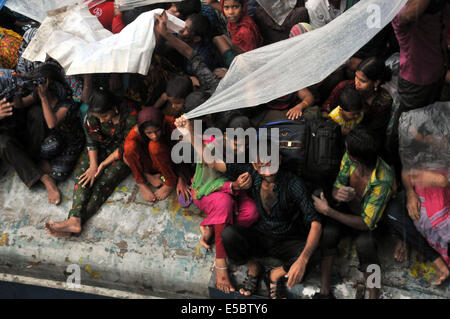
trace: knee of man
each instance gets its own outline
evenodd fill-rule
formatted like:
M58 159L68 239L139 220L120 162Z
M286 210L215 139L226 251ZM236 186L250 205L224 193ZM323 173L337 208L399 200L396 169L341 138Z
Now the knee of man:
M222 241L224 245L225 246L226 246L230 243L233 242L236 237L237 233L234 226L233 225L229 225L223 229L221 233Z
M9 148L12 144L12 138L10 136L6 135L0 135L0 152L3 152Z
M339 232L337 229L330 227L325 227L323 231L321 241L321 247L337 246L339 241Z

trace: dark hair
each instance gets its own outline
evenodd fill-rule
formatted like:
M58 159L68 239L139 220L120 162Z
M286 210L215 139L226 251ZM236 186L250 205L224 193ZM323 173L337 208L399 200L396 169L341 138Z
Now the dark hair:
M186 98L193 90L193 85L191 80L189 76L185 75L181 76L182 75L178 75L168 81L166 89L166 92L167 96L175 98Z
M88 112L91 113L105 114L106 113L117 108L118 102L114 94L110 91L101 87L100 88L94 89L90 96L88 100Z
M347 136L346 139L347 153L358 161L369 168L373 168L376 166L378 155L378 146L376 141L372 135L365 129L356 127L358 128L353 129Z
M357 71L361 71L369 80L374 81L379 80L382 84L391 80L392 76L392 72L390 68L385 65L384 61L379 59L376 57L371 57L361 62L357 68Z
M62 69L56 62L46 62L42 64L36 69L31 73L29 75L30 79L46 78L65 84L65 80L63 76Z
M234 129L241 128L245 130L246 130L251 127L250 119L246 116L240 115L234 117L229 121L228 128L232 128Z
M198 91L190 93L186 98L184 104L183 109L182 108L183 113L187 113L193 110L197 107L205 102L210 96L206 93L202 91Z
M345 89L344 89L339 98L340 105L343 110L349 112L354 112L361 111L363 108L363 104L360 95L355 89L351 88L347 88Z
M201 10L201 1L199 0L184 0L180 2L175 2L174 4L182 17L186 17L190 15L195 13L199 13Z
M191 20L191 29L195 37L196 36L200 36L202 39L210 37L211 31L211 24L208 18L200 14L196 13L188 16L187 20Z

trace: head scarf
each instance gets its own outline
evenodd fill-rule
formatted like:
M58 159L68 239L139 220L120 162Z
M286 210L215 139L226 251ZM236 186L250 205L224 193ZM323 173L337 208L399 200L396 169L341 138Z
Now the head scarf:
M227 26L232 38L232 42L240 47L244 52L250 51L259 47L263 44L263 39L258 28L258 27L252 19L248 14L248 9L247 0L234 0L240 2L243 6L243 15L238 23L234 23L228 22ZM239 32L243 28L248 29L255 37L250 38L243 35ZM224 13L224 0L222 0L221 3L222 13Z
M151 122L159 127L161 127L163 119L163 116L159 109L152 107L148 107L139 112L138 117L138 124L139 128L146 122Z

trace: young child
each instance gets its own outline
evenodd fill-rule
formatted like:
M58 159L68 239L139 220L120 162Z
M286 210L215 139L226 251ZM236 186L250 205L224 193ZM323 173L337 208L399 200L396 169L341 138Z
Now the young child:
M329 113L329 117L335 122L341 126L342 134L346 135L353 129L362 121L364 116L363 109L363 104L360 96L356 90L351 88L349 88L344 90L339 99L340 103L334 110Z
M177 179L170 156L170 144L166 137L170 135L171 131L168 124L159 110L152 107L142 109L138 116L138 123L130 132L125 140L124 153L124 161L130 168L134 178L140 189L143 198L147 201L151 201L162 200L168 197L176 185ZM146 182L156 187L160 187L154 194Z
M227 28L231 36L231 40L227 35L222 35L214 38L214 42L218 48L223 58L225 66L228 68L236 55L253 50L263 45L263 40L258 27L256 24L248 14L247 0L223 0L221 3L221 9L228 21Z

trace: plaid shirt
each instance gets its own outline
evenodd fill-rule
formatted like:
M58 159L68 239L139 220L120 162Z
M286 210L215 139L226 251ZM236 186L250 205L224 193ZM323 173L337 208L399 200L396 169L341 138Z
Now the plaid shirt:
M321 223L321 217L315 210L311 196L302 180L292 173L286 170L280 169L277 174L273 191L275 195L275 200L273 203L269 214L264 210L260 192L263 179L251 164L226 164L226 175L235 180L242 173L248 172L252 178L252 186L247 192L250 197L255 201L260 217L254 226L260 231L279 238L298 237L307 237L312 223L314 221Z
M391 197L395 192L395 176L391 167L380 158L378 158L376 166L373 172L364 192L361 203L361 216L368 227L371 230L375 229L378 222L381 218L385 208ZM342 159L340 171L334 184L334 187L339 189L343 186L349 186L350 182L350 178L358 166L358 164L351 161L349 158L347 153L345 153Z

